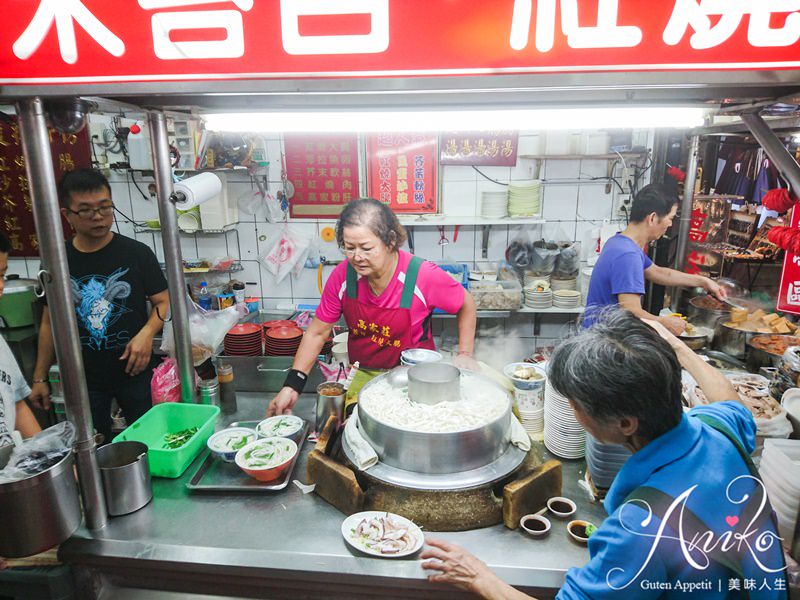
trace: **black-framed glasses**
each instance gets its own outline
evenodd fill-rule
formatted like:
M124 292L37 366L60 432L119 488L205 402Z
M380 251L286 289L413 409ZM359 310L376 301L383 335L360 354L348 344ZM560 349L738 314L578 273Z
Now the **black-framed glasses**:
M99 214L103 217L107 217L113 214L114 208L113 203L108 205L104 205L97 208L84 208L77 211L67 208L65 209L69 212L78 215L81 219L90 220L94 218L95 214Z

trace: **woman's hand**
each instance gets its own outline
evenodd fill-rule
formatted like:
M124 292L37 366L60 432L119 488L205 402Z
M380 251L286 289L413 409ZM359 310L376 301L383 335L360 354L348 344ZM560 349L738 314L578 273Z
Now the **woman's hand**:
M426 539L427 546L421 554L421 559L432 559L422 563L422 569L438 571L438 573L428 575L428 581L452 584L464 590L483 595L481 588L487 582L491 582L496 577L483 562L459 546L442 540L434 539Z
M31 387L31 393L28 399L32 405L40 409L49 410L51 405L50 394L50 388L48 383L38 382L40 383L34 383Z
M277 395L271 401L267 409L266 416L269 417L279 415L287 415L291 414L291 410L298 400L299 394L297 391L289 387L283 387Z
M460 353L453 358L453 363L456 367L467 370L478 372L481 370L479 363L477 362L471 354Z
M720 285L714 281L709 278L705 278L703 287L706 291L714 296L721 301L726 299L728 296L728 291L725 287Z

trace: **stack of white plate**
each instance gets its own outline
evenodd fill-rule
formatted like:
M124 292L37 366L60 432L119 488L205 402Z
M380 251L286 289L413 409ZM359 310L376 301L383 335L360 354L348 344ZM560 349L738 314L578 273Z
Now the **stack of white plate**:
M550 289L543 291L536 291L535 288L524 288L525 302L525 306L536 309L541 309L550 308L553 304L553 293Z
M486 191L482 192L481 205L481 216L485 218L502 218L508 216L508 192L490 192Z
M551 280L551 275L539 275L531 271L526 271L523 276L524 282L524 287L529 287L538 281L541 281L545 283L550 284Z
M575 290L559 290L553 292L553 306L564 309L571 309L580 307L581 297L581 293Z
M548 380L545 387L544 430L544 444L551 453L561 458L568 459L579 459L585 456L586 438L585 431L576 420L574 412L566 399L555 391Z
M521 420L521 424L530 437L535 440L541 441L544 428L544 408L542 407L530 410L524 410L521 406L519 409Z
M800 506L800 440L776 439L765 439L763 452L759 468L761 479L766 489L773 509L777 515L779 535L785 540L790 540L793 536Z
M540 215L541 203L541 181L537 180L517 182L509 183L508 199L508 214L512 217L531 217Z
M553 277L550 281L551 285L551 288L554 292L558 290L577 290L577 278L561 279Z
M587 467L597 488L610 488L617 474L630 456L631 452L622 445L612 445L600 443L587 432L586 437L586 457Z

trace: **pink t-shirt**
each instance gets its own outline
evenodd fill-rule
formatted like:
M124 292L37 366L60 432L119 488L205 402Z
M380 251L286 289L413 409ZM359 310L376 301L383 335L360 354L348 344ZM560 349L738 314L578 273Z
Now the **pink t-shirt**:
M437 308L452 314L456 314L464 303L465 289L447 273L431 262L423 261L418 273L414 297L410 311L413 343L418 343L423 334L423 323L431 312ZM400 304L405 278L412 255L399 249L399 261L391 282L379 296L374 295L365 277L360 277L358 283L358 298L360 302L380 308L398 308ZM334 323L341 317L343 310L343 299L346 294L346 281L347 261L336 266L326 284L315 316L325 323Z

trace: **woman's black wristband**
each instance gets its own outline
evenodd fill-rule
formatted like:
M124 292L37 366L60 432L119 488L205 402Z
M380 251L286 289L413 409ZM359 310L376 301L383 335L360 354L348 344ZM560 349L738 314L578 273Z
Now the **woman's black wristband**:
M301 371L296 369L290 369L284 382L283 387L289 387L298 392L298 393L302 393L307 380L307 375Z

